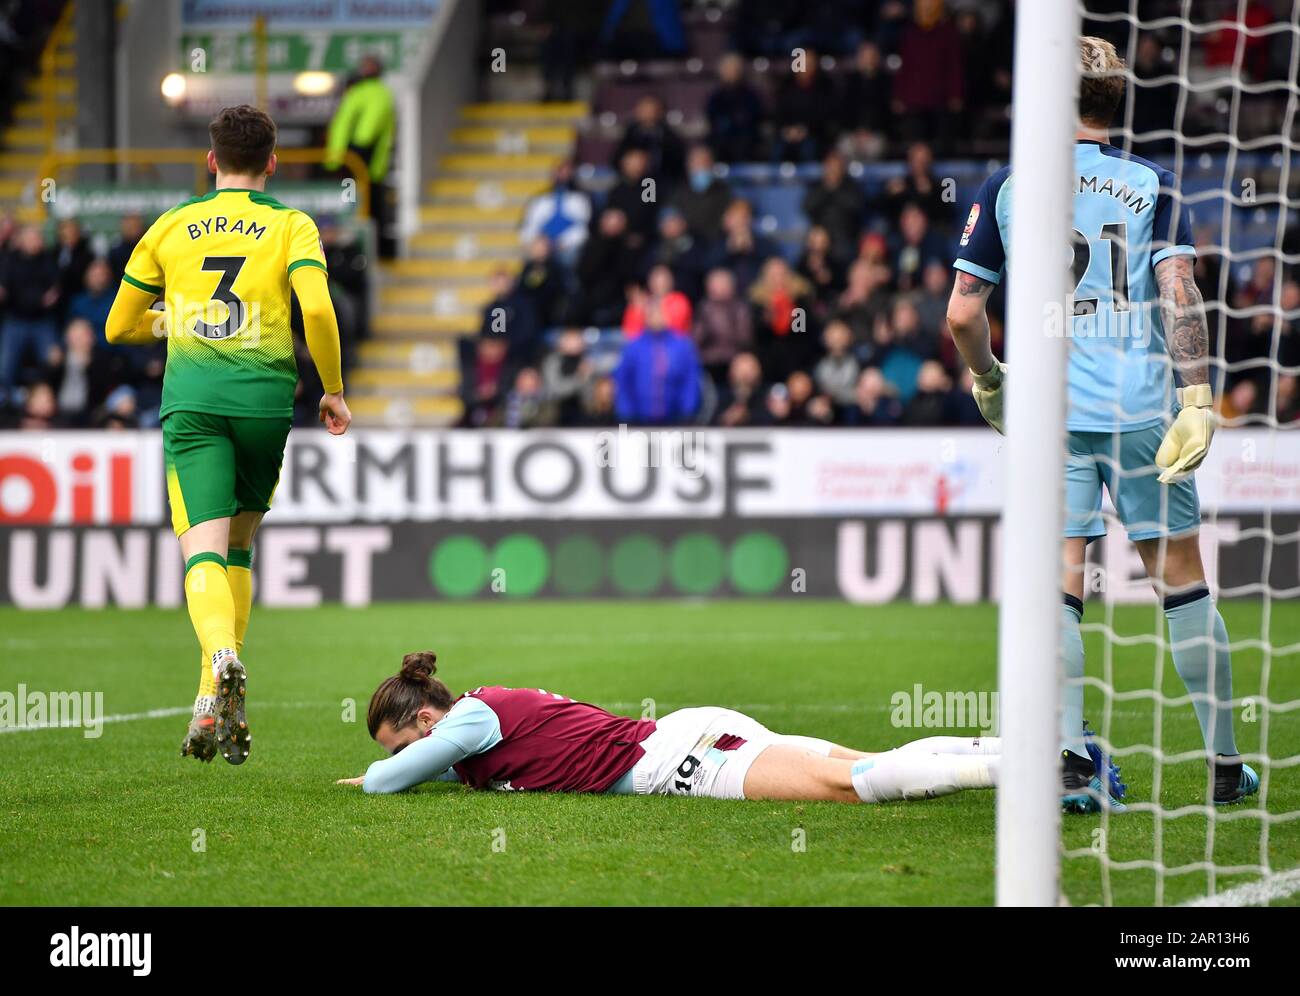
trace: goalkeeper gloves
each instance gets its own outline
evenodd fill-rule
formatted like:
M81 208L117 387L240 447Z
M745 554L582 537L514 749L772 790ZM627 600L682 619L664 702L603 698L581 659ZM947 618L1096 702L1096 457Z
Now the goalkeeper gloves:
M994 360L994 365L983 374L974 374L974 382L972 392L980 412L988 424L1000 434L1005 434L1003 409L1004 405L1003 387L1007 369L1006 364Z
M1186 479L1203 461L1208 451L1216 423L1216 417L1212 409L1213 401L1211 389L1207 383L1178 389L1177 395L1181 408L1165 435L1155 458L1156 465L1162 470L1158 480L1163 484L1173 484Z

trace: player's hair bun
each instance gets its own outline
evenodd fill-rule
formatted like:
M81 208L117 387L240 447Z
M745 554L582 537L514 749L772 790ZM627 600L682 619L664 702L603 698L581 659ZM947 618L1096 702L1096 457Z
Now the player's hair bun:
M391 724L394 729L403 729L414 722L419 711L426 706L433 706L445 712L451 708L455 700L445 685L434 676L436 669L436 654L432 651L420 651L405 655L399 673L384 679L371 697L367 718L369 732L373 738L385 723Z
M436 672L436 652L426 650L407 654L403 659L400 674L401 679L417 684L426 690L431 684L432 677Z

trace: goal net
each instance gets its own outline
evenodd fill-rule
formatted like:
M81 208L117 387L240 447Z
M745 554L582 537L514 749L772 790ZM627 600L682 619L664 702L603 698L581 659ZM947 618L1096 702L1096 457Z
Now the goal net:
M1164 169L1160 193L1171 198L1172 232L1184 214L1196 248L1194 275L1204 301L1209 338L1209 378L1219 422L1209 454L1195 476L1200 505L1199 545L1211 606L1178 610L1180 589L1152 581L1130 533L1150 511L1139 499L1150 470L1136 470L1126 432L1095 446L1096 458L1131 505L1123 515L1108 494L1101 510L1106 534L1088 545L1082 619L1084 678L1071 680L1063 648L1062 698L1080 685L1096 746L1122 769L1125 809L1042 820L1038 832L1059 841L1059 890L1062 901L1077 905L1264 904L1300 895L1300 505L1300 220L1300 178L1294 174L1300 70L1300 0L1077 0L1072 31L1112 41L1124 64L1125 97L1110 129L1109 144ZM1013 424L1037 416L1012 400L1028 375L1015 334L1018 265L1012 263L1008 304L1009 344L1008 472L1014 482L1032 468L1016 436L1051 431L1063 456L1077 452L1079 442L1050 418L1048 429ZM1241 761L1258 775L1258 791L1231 805L1218 805L1211 757L1233 739ZM1035 707L1007 686L1029 665L1008 658L1008 631L1022 615L1004 587L1001 664L1004 727L1015 726L1006 710ZM1032 893L1007 889L1005 837L1017 806L999 803L999 898L1033 902ZM1175 532L1185 512L1171 488L1159 498L1158 526ZM1059 461L1037 474L1039 495L1060 494L1071 522ZM1156 573L1172 567L1171 542L1158 542ZM1013 765L1003 790L1037 783ZM1123 267L1123 233L1110 239L1111 266ZM1151 355L1173 376L1176 362L1157 346ZM1015 121L1034 109L1016 89ZM1008 728L1008 749L1035 741ZM1063 245L1071 236L1058 228L1043 244ZM1059 547L1039 553L1059 568ZM1066 305L1065 315L1081 315L1077 298ZM1016 564L1012 538L1002 561ZM1231 693L1222 686L1230 654Z

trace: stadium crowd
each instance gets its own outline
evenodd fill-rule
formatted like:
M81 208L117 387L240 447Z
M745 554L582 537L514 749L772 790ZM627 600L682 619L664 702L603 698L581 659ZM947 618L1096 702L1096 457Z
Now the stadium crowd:
M39 224L20 225L0 215L0 428L129 428L158 426L166 348L163 338L150 348L109 344L104 326L128 259L148 226L140 214L124 214L116 239L92 239L74 217L58 221L52 244ZM358 249L332 223L322 222L321 234L330 268L331 288L345 351L364 334L367 286ZM295 307L294 326L300 373L296 419L304 424L313 421L321 389L307 351Z
M473 426L648 424L922 426L982 424L944 322L953 252L967 209L935 167L936 158L976 160L989 144L1006 149L1014 7L1010 0L855 0L810 6L800 0L739 0L729 6L727 48L704 68L711 83L700 120L684 127L670 105L674 76L638 97L609 148L587 142L555 171L550 188L526 205L520 235L522 266L496 272L479 334L461 343L462 424ZM62 219L53 234L0 217L0 425L31 428L156 425L165 349L111 347L102 327L123 269L148 220L127 214L115 240L91 240L75 219ZM1300 417L1295 369L1300 368L1300 287L1297 270L1265 257L1227 264L1206 230L1197 275L1221 338L1214 351L1230 368L1220 402L1225 416ZM547 34L539 56L548 99L568 99L591 58L661 60L684 67L692 52L676 0L631 5L603 0L540 2ZM367 330L367 262L343 231L320 218L346 359ZM801 182L798 245L775 241L735 178L740 163L781 164L782 182ZM1280 39L1257 31L1277 17L1276 4L1250 0L1242 63L1252 80L1279 79ZM1148 79L1179 73L1180 29L1136 38L1136 74ZM1173 84L1140 88L1131 118L1136 132L1169 127ZM1239 46L1235 29L1197 34L1192 69L1231 66ZM1281 96L1245 95L1239 121L1276 131ZM302 362L300 419L313 421L319 389L311 362ZM1180 124L1188 133L1223 127L1189 103ZM863 169L880 162L904 164L881 186L862 183ZM1087 24L1129 50L1122 18ZM1093 12L1127 12L1129 0L1089 0ZM1137 151L1167 160L1170 141L1160 137ZM1300 253L1300 223L1281 247L1294 258ZM995 348L1000 351L1000 290L993 298ZM1235 17L1236 0L1219 11Z
M967 207L935 171L935 153L972 157L977 140L1007 139L1013 4L926 1L820 5L815 12L784 0L741 0L705 106L707 131L690 137L675 125L660 93L643 94L606 162L565 163L556 171L552 188L529 204L520 235L525 260L518 277L499 271L478 338L462 352L463 424L518 426L611 424L980 426L967 372L947 335L945 316L953 256ZM1276 301L1272 258L1244 262L1224 272L1223 257L1207 245L1197 265L1206 300L1219 297L1232 307L1216 352L1230 367L1221 404L1225 417L1270 414L1288 421L1298 417L1296 376L1284 372L1273 385L1270 358L1291 369L1300 364L1300 288L1294 268L1282 276L1278 333L1271 311L1241 317L1240 309ZM803 241L796 251L768 240L751 201L732 189L730 165L751 162L819 163L801 198ZM570 53L594 46L608 56L681 57L677 32L640 33L622 42L598 16L602 36L562 47ZM1177 32L1137 38L1137 72L1148 79L1178 73ZM1131 121L1137 133L1170 127L1174 86L1137 88ZM1195 66L1232 65L1236 31L1210 33L1196 49ZM1244 58L1253 78L1276 78L1281 51L1251 35ZM906 169L870 196L858 174L881 157L905 160ZM753 56L788 59L792 50L803 55L790 69L755 79ZM585 166L614 174L610 185L587 190L576 181ZM1102 20L1088 25L1126 48L1127 23ZM1223 125L1199 119L1200 106L1188 106L1181 122L1194 133ZM1246 21L1253 29L1275 17L1266 3L1250 3ZM1140 153L1168 155L1170 141L1141 142ZM1000 323L994 319L995 349L1001 354ZM991 305L1001 315L1001 291ZM670 74L660 90L673 93Z

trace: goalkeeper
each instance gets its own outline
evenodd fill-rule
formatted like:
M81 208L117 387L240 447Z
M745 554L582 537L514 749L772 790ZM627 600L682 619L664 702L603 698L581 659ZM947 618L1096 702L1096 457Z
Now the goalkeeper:
M1106 534L1100 504L1104 485L1162 601L1175 667L1190 693L1213 770L1215 804L1232 804L1258 791L1258 776L1240 757L1233 733L1231 657L1225 625L1209 593L1198 545L1199 501L1192 475L1207 454L1215 424L1209 380L1209 338L1202 298L1193 275L1194 250L1188 217L1176 202L1176 177L1159 166L1109 145L1108 127L1124 94L1124 64L1109 41L1081 38L1082 76L1075 153L1073 239L1073 311L1069 340L1062 656L1067 679L1061 721L1063 809L1088 813L1115 802L1095 776L1083 740L1083 568L1087 543ZM974 394L985 419L1001 433L1007 368L992 355L985 305L1005 268L1010 222L1009 167L985 181L969 214L954 264L957 274L947 317L955 343L975 377Z
M209 170L216 174L215 190L177 206L155 222L132 252L105 328L112 343L150 343L165 332L168 344L161 413L167 484L172 520L186 562L185 589L188 610L201 647L199 692L181 754L209 762L219 750L232 765L247 759L251 742L245 711L246 672L240 657L252 603L252 541L278 482L298 378L290 322L291 292L299 299L307 343L326 392L319 403L320 419L333 435L343 434L352 420L343 396L337 323L328 290L324 257L316 225L305 213L287 208L265 193L266 180L275 172L276 126L265 113L246 105L223 109L210 124ZM165 312L151 308L162 296Z

